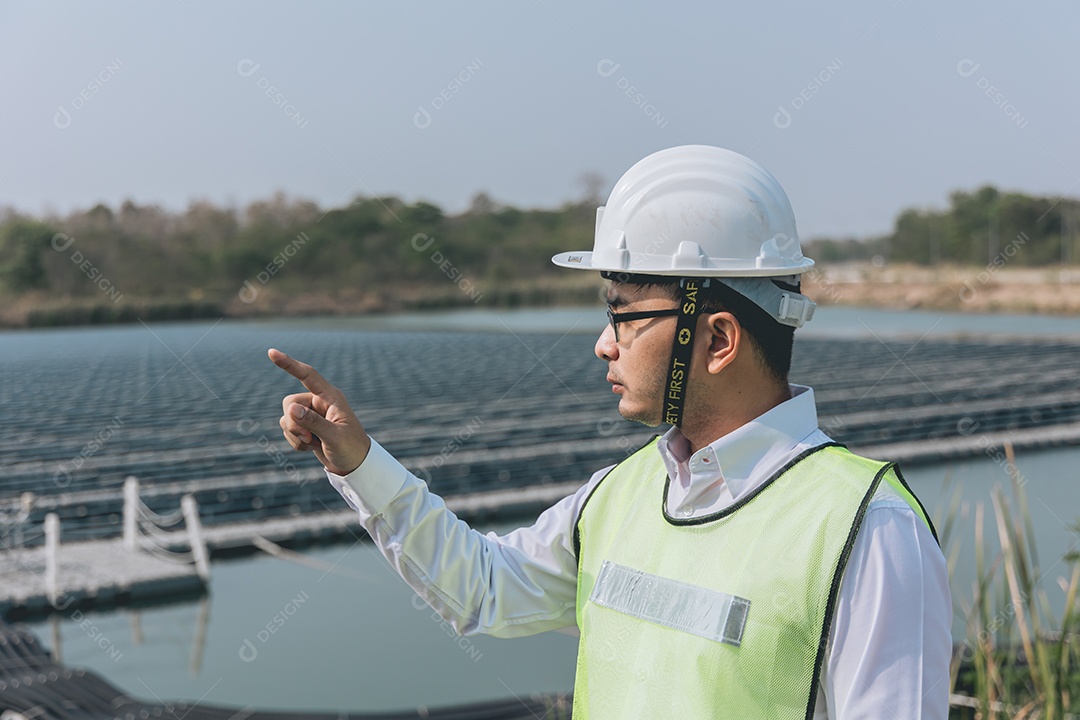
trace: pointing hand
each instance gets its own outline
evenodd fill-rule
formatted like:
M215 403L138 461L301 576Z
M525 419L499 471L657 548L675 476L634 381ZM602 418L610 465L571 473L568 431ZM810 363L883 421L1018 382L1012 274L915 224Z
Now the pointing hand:
M295 450L311 450L327 470L339 475L345 475L353 471L364 461L371 447L371 440L340 390L332 385L309 365L298 361L275 349L270 349L267 354L273 363L300 381L309 392L293 394L285 397L282 404L283 414L279 422L285 438Z

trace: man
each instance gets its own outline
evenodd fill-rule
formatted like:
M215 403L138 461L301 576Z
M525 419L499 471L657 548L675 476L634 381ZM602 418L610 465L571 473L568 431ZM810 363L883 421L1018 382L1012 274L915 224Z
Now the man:
M560 266L601 271L608 280L609 323L595 344L624 417L652 426L667 422L673 428L616 466L597 472L580 490L541 514L535 524L500 537L471 530L366 434L343 396L311 368L271 349L270 359L303 382L308 391L284 398L281 428L293 448L313 451L380 549L408 583L460 632L518 636L575 624L581 631L574 701L574 718L946 718L951 608L945 563L929 520L893 465L856 457L831 441L818 427L812 389L787 383L794 329L812 317L814 304L798 290L798 275L814 264L802 256L788 199L776 180L757 164L735 152L689 145L655 153L628 170L598 213L594 250L553 257Z

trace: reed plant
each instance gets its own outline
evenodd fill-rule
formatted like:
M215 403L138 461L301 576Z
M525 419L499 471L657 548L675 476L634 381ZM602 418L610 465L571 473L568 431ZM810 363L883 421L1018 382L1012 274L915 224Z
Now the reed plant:
M1080 645L1076 602L1080 571L1077 553L1071 551L1045 571L1041 570L1023 477L1017 472L1013 447L1006 443L1005 456L1012 496L1009 503L1000 484L995 484L992 494L993 519L988 522L983 502L976 505L974 523L975 578L969 603L954 585L953 597L966 621L966 640L956 648L951 668L951 718L979 720L1062 720L1080 717ZM951 575L961 545L951 542L958 519L959 497L957 493L942 524L942 543L947 549ZM1060 618L1053 611L1042 580L1064 563L1068 577L1057 578L1064 595L1064 605ZM997 549L988 549L987 524L998 539Z

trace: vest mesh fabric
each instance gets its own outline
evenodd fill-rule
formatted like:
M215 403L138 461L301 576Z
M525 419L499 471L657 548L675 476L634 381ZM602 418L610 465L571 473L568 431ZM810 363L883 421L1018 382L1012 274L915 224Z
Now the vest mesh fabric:
M811 717L829 621L846 559L868 502L883 477L927 520L916 500L895 474L894 466L859 457L838 446L824 446L807 452L747 497L721 512L707 517L680 521L665 516L666 472L654 441L614 468L593 491L578 521L579 562L577 620L581 632L574 697L574 719L595 718L798 718ZM750 600L740 646L721 642L600 605L590 600L597 577L605 561L665 579L646 582L668 586L684 583ZM683 612L670 593L665 597L669 607L646 607L651 617Z

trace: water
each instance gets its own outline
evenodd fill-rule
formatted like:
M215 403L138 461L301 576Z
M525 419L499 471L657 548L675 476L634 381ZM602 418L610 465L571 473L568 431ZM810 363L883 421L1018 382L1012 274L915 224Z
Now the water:
M133 695L154 700L184 699L271 709L379 711L424 705L434 706L527 695L535 691L564 691L572 688L577 638L559 632L509 640L487 637L459 638L403 583L370 544L306 549L305 553L333 567L331 572L265 556L213 563L212 594L203 602L151 609L86 614L59 623L64 663L91 668ZM52 622L39 622L30 627L51 646ZM207 617L201 652L198 644L200 613ZM142 635L142 645L134 644L136 624Z
M521 639L457 638L415 596L368 544L312 548L304 551L332 570L318 569L264 556L213 563L212 593L204 601L150 609L78 614L30 625L51 646L56 631L65 664L90 668L133 695L151 700L187 699L230 705L282 709L380 711L569 690L573 681L576 638L559 632ZM150 417L168 401L198 413L208 388L246 412L267 412L251 394L278 396L285 383L259 373L236 389L215 384L214 363L242 365L262 360L254 352L284 335L302 347L305 337L325 340L338 330L371 330L409 343L431 330L594 335L604 324L601 309L577 310L425 314L357 320L304 320L223 324L220 342L211 332L204 341L215 351L176 367L177 384L151 390L141 406ZM4 358L40 372L67 367L68 374L49 379L29 378L41 392L49 392L73 416L107 407L111 390L125 380L108 363L108 348L119 343L131 348L137 366L153 353L181 356L212 324L153 326L162 343L140 327L0 332ZM914 338L988 332L999 335L1080 336L1078 319L912 313L823 308L805 333L819 337ZM1021 454L1018 460L1035 525L1045 585L1053 607L1061 608L1056 579L1068 569L1059 559L1080 541L1071 528L1078 510L1073 469L1080 463L1080 448ZM999 459L982 455L962 462L914 467L904 473L929 510L940 517L956 484L962 485L962 519L955 532L965 559L972 556L974 508L981 501L987 509L987 537L995 536L988 494L994 482L1009 482ZM9 448L9 459L37 453L49 424L45 421ZM954 574L954 598L969 598L974 568L963 561ZM331 368L347 366L347 347L334 346L322 354ZM78 345L84 368L73 373L65 352ZM147 393L148 383L121 392ZM960 638L963 625L958 619L953 635Z

